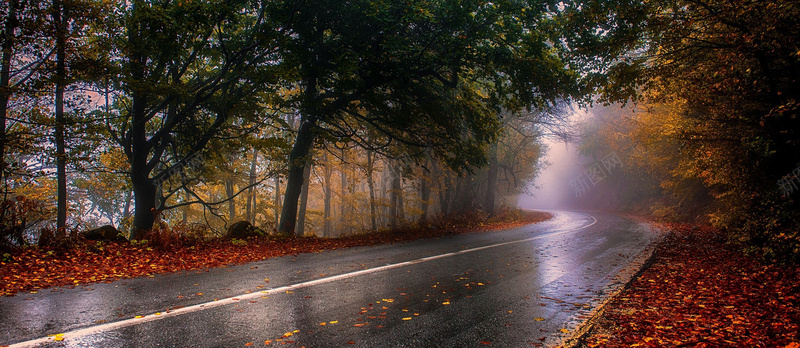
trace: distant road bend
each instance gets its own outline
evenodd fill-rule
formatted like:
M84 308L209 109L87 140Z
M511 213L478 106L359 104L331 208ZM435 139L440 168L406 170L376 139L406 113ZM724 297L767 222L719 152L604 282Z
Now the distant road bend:
M490 233L476 233L390 245L361 247L271 259L244 265L142 278L0 298L0 344L15 347L228 347L280 345L291 347L463 347L557 346L642 264L659 233L649 225L610 215L556 211L553 219L542 223Z

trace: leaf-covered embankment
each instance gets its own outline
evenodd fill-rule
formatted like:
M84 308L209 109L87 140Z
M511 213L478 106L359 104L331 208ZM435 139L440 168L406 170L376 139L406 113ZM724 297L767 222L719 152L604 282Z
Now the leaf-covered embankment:
M766 265L742 253L724 242L724 236L712 228L695 228L685 225L670 225L673 232L657 247L653 263L614 300L607 307L583 342L584 347L783 347L800 341L800 266Z

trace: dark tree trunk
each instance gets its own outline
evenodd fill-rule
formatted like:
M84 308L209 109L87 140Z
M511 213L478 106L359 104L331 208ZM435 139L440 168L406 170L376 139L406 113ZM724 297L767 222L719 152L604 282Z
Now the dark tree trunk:
M304 180L304 169L310 155L310 151L313 146L315 138L315 123L311 120L303 120L298 130L297 137L288 159L289 165L289 170L284 198L283 207L278 228L279 233L285 235L290 235L294 233L297 220L299 198L301 193Z
M6 169L7 171L5 158L7 117L8 105L11 93L10 84L10 69L11 61L14 51L15 37L14 32L17 26L17 12L18 0L9 0L7 17L5 21L5 28L3 28L2 49L2 54L0 72L0 185L2 185L2 190L5 191Z
M249 184L250 186L248 190L246 210L246 220L250 221L255 226L255 188L254 186L256 182L256 167L258 155L257 151L254 147L252 153L251 166L249 176Z
M233 197L235 193L235 188L234 181L231 177L225 181L226 189L226 194L228 201L229 214L228 215L230 224L231 223L235 222L236 216L236 211L235 200Z
M275 181L275 199L274 206L275 226L276 230L279 225L280 221L281 201L281 180L280 175L274 179Z
M443 186L443 182L446 178L443 172L435 161L431 162L438 190L439 206L440 214L445 216L449 214L448 206L449 196L449 182Z
M55 107L55 132L54 136L56 151L57 199L56 240L62 240L66 238L67 200L65 128L66 123L64 113L64 93L66 82L66 68L65 64L66 56L66 31L65 24L69 17L62 1L54 1L53 18L53 22L56 28L55 34L56 38Z
M496 207L497 178L499 167L497 155L497 143L492 145L490 152L490 162L488 170L485 204L485 211L490 217L494 216Z
M430 195L430 189L428 183L428 178L425 174L424 168L420 177L420 209L422 212L420 220L421 223L425 223L428 219L428 215Z
M148 172L138 173L135 172L140 166L132 164L132 169L131 180L133 187L135 203L134 204L134 215L132 239L143 239L147 233L153 226L155 219L156 188L151 179L147 177Z
M187 205L182 208L182 221L185 226L188 222L188 218L190 207L190 205ZM186 190L184 190L184 200L187 202L191 200L191 198L190 193Z
M301 192L298 215L298 220L295 231L296 235L301 237L305 235L305 225L306 211L308 203L308 192L310 184L310 176L312 167L312 163L309 155L309 159L305 165L304 170L303 180L303 184Z
M324 161L325 165L323 169L324 189L324 210L323 219L324 217L323 237L328 237L332 235L331 206L332 191L331 184L332 170L329 162L328 161L328 155L325 151Z
M132 107L131 111L131 127L129 131L126 151L130 161L130 177L135 199L132 232L132 239L143 239L152 227L154 223L156 214L156 186L150 175L154 166L147 162L152 146L147 139L147 102L148 98L144 86L137 86L131 90ZM144 82L146 67L145 57L142 52L133 49L129 56L130 74L133 81ZM132 47L136 47L141 34L137 23L127 27L129 44ZM132 12L137 12L136 6L141 6L134 2Z
M125 203L123 211L122 220L119 225L122 226L122 222L123 222L127 221L130 216L130 207L131 203L132 193L130 190L126 190L125 195Z
M374 155L373 151L369 150L367 152L367 181L369 190L370 202L370 210L371 226L373 232L377 230L376 202L375 198L374 181L373 172L374 174Z
M398 223L403 224L405 223L405 208L404 193L402 172L402 168L398 165L395 172L396 174L396 178L397 204L398 209L397 212Z
M390 226L392 230L398 228L402 212L402 192L401 177L397 166L390 166L391 176L390 203Z
M155 216L157 188L150 176L152 169L148 162L148 156L152 146L147 142L146 134L145 98L139 91L133 94L132 120L131 163L130 176L135 199L134 210L133 231L132 235L133 239L142 239L154 224Z
M341 155L342 162L340 165L340 177L341 181L340 194L340 225L343 231L347 225L346 209L347 203L347 197L346 193L347 185L347 179L345 155L345 151L343 148Z

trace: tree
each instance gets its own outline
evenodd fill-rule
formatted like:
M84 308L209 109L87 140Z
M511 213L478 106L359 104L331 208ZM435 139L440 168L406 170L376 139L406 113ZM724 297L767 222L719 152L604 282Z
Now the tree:
M499 125L492 108L498 104L516 102L517 107L535 102L544 104L553 99L571 95L574 79L537 30L538 22L546 18L547 6L503 1L499 3L427 1L391 3L364 0L343 5L326 1L309 1L295 7L280 1L273 3L271 15L282 22L293 21L282 49L283 62L295 68L294 77L303 90L285 101L300 110L302 119L289 160L289 173L279 232L287 234L294 230L304 162L318 136L323 135L350 139L366 147L374 147L375 143L365 143L367 130L373 129L387 140L422 149L430 148L451 167L465 169L485 162L483 147L494 137Z
M800 162L798 135L798 110L800 67L797 50L800 31L800 8L795 1L747 1L734 3L714 0L688 0L679 2L645 1L638 6L640 13L629 17L645 17L639 29L641 41L629 41L627 57L620 57L609 70L605 95L607 100L624 100L632 96L638 98L644 111L633 118L646 127L634 126L631 138L638 141L637 134L653 134L655 129L663 129L656 142L640 141L642 145L660 143L648 157L662 168L656 176L672 198L661 211L670 211L680 217L694 205L710 209L703 214L712 222L728 230L732 239L771 257L797 258L800 253L800 240L796 232L797 201L781 192L780 180L794 178L792 173ZM711 196L710 202L705 201L704 192Z
M134 238L141 238L153 225L156 210L161 208L157 187L204 149L211 139L229 124L239 108L252 101L249 97L268 88L270 84L265 82L275 77L271 70L274 52L273 41L269 35L270 31L263 28L265 21L260 3L256 1L165 2L136 0L121 9L125 28L122 42L118 41L120 74L119 88L127 99L121 112L122 122L109 128L110 134L123 149L131 164L130 177L135 197ZM166 162L162 157L169 147L181 150ZM162 169L153 175L157 167Z

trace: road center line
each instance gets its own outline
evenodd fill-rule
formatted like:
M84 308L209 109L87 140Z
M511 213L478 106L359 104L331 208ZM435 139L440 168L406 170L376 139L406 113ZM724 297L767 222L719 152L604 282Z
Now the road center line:
M514 244L522 243L563 234L574 232L587 228L597 223L597 219L590 215L584 214L594 220L590 224L571 229L559 230L524 239L494 244L416 259L347 273L318 279L240 295L160 312L114 322L96 325L60 334L57 336L66 340L141 324L226 305L238 303L243 300L255 299L264 296L327 283L369 274L413 265L463 254ZM55 340L56 335L48 335L48 336L21 342L7 346L9 347L32 347Z

